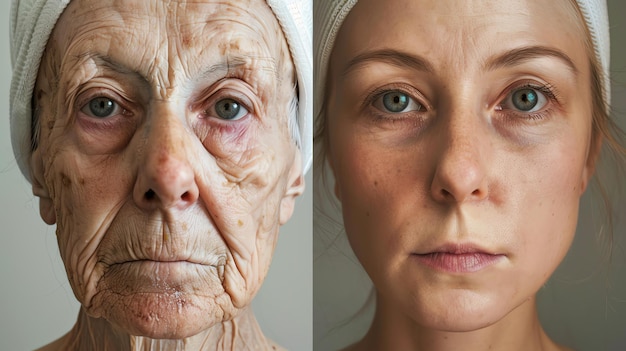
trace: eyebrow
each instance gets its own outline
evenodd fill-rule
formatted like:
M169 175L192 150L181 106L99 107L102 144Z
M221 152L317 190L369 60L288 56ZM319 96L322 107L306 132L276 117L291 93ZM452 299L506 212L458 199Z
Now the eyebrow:
M574 74L578 74L578 69L568 55L561 51L553 48L542 46L528 46L510 50L487 61L484 67L488 70L494 70L500 68L515 66L523 64L528 61L544 57L552 57L558 59L567 66Z
M370 62L380 62L403 68L408 67L419 71L430 72L434 71L433 66L425 59L419 56L392 49L383 49L362 53L350 60L343 70L344 76L359 68L361 66ZM574 74L578 74L578 69L569 56L563 52L553 48L542 46L527 46L510 50L502 54L488 60L484 67L486 70L494 70L500 68L520 65L529 61L547 56L556 58L563 62Z
M402 68L407 67L420 71L430 72L434 71L433 66L425 59L419 56L392 49L383 49L379 50L371 51L360 54L349 61L343 70L343 75L347 75L352 71L357 69L361 66L372 61L385 63Z

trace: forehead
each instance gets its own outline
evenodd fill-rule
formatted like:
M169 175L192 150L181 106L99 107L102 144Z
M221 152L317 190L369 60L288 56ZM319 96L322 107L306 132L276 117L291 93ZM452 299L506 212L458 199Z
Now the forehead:
M206 0L202 1L170 0L82 0L71 2L55 26L52 39L57 51L63 53L68 57L90 54L115 58L115 62L146 77L162 75L169 70L175 69L190 74L199 69L206 68L207 61L211 61L216 65L237 65L253 60L265 70L277 72L285 58L283 33L270 9L263 0L234 0L228 1Z
M483 65L487 57L523 46L538 46L554 48L567 53L577 63L587 62L584 40L584 23L580 22L574 2L569 0L546 1L536 0L502 0L496 1L474 0L457 1L449 0L392 0L384 2L373 0L360 0L350 12L340 30L335 47L334 56L344 62L365 52L391 48L418 55L433 62L436 70L465 70L469 66Z

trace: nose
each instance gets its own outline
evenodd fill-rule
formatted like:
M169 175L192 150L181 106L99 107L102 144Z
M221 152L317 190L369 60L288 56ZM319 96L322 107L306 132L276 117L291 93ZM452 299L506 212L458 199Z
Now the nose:
M199 192L195 177L195 172L189 159L188 144L192 138L187 137L187 132L181 122L169 114L165 113L152 123L147 134L147 139L133 192L134 201L139 207L145 210L153 210L157 208L166 209L176 208L181 209L187 208L198 200Z
M475 116L469 115L457 115L443 119L437 137L439 146L434 149L439 151L431 188L432 196L436 201L450 203L460 203L485 200L489 195L488 166L491 153L491 144L486 128L481 124L485 123Z

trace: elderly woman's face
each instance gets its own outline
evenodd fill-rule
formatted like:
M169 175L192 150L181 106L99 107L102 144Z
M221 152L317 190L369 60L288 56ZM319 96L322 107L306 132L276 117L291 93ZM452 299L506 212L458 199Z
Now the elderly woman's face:
M289 131L290 105L295 94L293 67L281 29L265 1L203 1L84 0L71 2L58 22L48 44L35 91L40 121L39 145L33 156L34 190L41 198L42 217L49 223L56 222L59 247L73 291L91 316L102 317L132 333L162 338L186 337L235 315L239 309L246 307L262 282L268 268L280 225L291 216L295 197L303 191L300 157Z
M591 145L591 108L590 71L583 39L585 34L577 22L576 9L566 0L549 2L534 0L479 1L401 0L389 1L361 0L349 14L340 31L331 60L330 87L327 109L330 163L336 177L336 193L342 204L345 226L352 247L377 288L379 297L422 325L454 331L473 330L496 322L525 302L530 301L564 256L575 233L579 200L592 173L597 147Z

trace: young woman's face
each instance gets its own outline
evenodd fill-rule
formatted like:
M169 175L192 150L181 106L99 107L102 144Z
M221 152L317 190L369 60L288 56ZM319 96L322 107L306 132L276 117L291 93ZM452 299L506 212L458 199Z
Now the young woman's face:
M492 324L532 298L566 254L575 233L579 200L589 181L598 147L591 143L592 112L589 61L583 40L585 32L570 1L507 0L503 1L361 0L351 11L340 30L331 59L327 105L329 160L337 180L335 191L342 204L346 231L353 249L376 286L380 300L389 302L422 325L452 331L466 331Z

